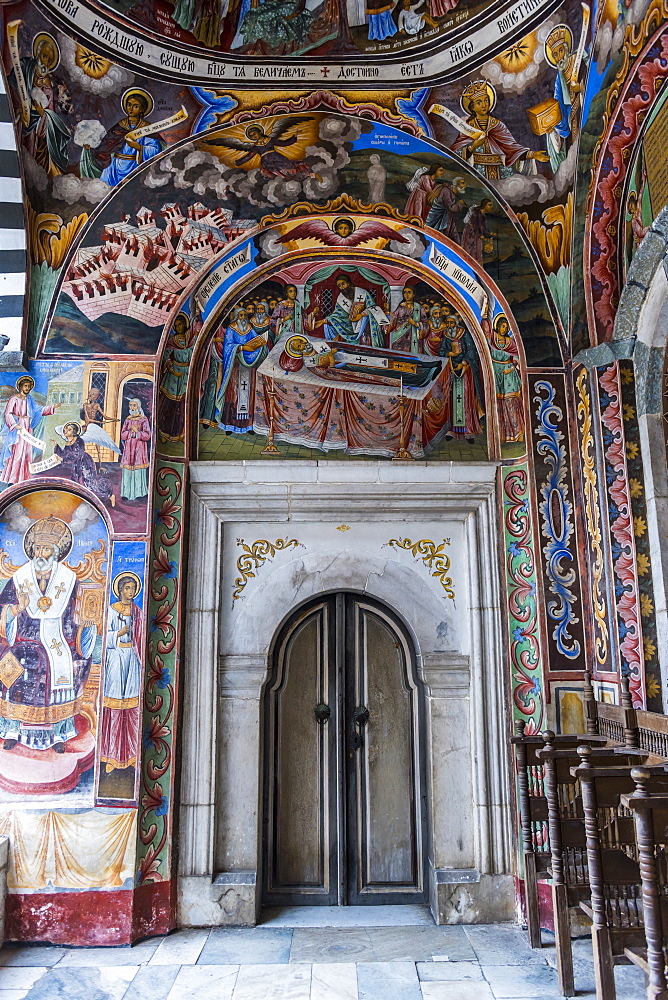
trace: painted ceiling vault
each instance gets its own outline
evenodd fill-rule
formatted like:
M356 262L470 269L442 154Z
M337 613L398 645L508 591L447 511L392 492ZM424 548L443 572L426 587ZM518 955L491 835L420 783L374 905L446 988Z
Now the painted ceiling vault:
M35 937L92 944L88 930L77 926L73 889L106 895L122 917L96 943L120 943L174 926L173 844L184 572L188 463L257 461L278 470L290 460L393 463L497 463L501 572L512 714L532 731L578 718L584 668L615 698L621 674L628 675L635 705L658 711L663 705L654 578L634 365L612 360L583 367L580 352L612 341L620 295L635 256L666 203L668 0L53 0L2 0L3 150L7 198L0 250L8 292L0 300L0 832L21 827L25 857L10 873L10 936L33 935L34 895L48 898ZM39 594L35 549L52 548L49 590ZM30 666L12 624L20 615L34 631ZM29 818L35 810L56 819L37 836ZM97 846L72 861L87 839Z

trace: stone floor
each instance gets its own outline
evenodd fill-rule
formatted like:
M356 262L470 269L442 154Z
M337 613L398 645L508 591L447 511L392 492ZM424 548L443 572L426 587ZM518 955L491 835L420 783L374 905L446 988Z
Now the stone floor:
M542 951L530 951L524 932L510 924L434 927L428 912L419 906L327 909L311 908L268 912L261 926L251 929L182 930L166 937L147 940L129 948L68 948L53 946L6 946L0 950L0 1000L237 1000L490 1000L560 1000L554 969L554 948L547 939ZM574 941L577 997L594 999L591 948L586 940ZM616 968L618 1000L645 1000L644 977L635 967Z

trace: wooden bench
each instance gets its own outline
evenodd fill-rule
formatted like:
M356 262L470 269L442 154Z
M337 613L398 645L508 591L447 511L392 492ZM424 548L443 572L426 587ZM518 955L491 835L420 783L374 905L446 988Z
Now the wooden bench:
M572 776L580 781L586 838L588 875L591 893L590 902L580 901L581 908L592 920L592 940L597 1000L616 1000L614 965L616 960L623 960L627 948L642 948L645 939L641 894L641 878L634 824L620 797L633 793L635 786L629 765L599 766L595 763L592 748L583 744L578 750L580 765L571 769ZM668 792L668 777L664 763L657 763L657 757L649 757L645 768L656 790Z
M531 947L538 948L542 945L539 913L538 890L538 881L549 877L551 858L548 823L548 807L544 784L545 764L537 755L545 746L545 737L541 734L525 735L525 723L518 720L515 724L515 736L510 740L514 748L518 788L519 810L522 835L528 934ZM556 744L561 748L571 748L577 761L576 747L585 742L598 746L608 744L604 737L593 735L560 735L555 737Z
M585 818L579 779L572 777L572 768L581 764L580 747L563 748L553 732L547 730L544 734L545 747L536 754L545 766L544 782L548 805L548 822L551 859L549 868L554 920L555 943L559 983L562 993L567 996L575 995L571 940L570 908L589 900L590 895ZM607 767L627 766L629 772L633 766L646 760L647 754L637 749L587 743L591 754L589 760L590 766Z
M652 774L645 768L634 768L631 773L636 787L631 794L626 793L621 796L622 805L634 814L642 889L642 904L645 934L645 946L626 946L625 955L645 972L648 978L647 993L649 1000L668 1000L668 981L666 975L666 950L668 942L668 863L665 844L668 826L668 793L658 792L652 788Z

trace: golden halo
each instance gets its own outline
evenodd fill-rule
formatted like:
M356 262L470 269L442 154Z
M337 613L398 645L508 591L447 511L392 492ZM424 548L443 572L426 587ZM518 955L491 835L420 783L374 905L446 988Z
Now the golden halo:
M284 345L284 349L289 356L297 359L313 353L313 347L306 338L300 335L296 335L289 338Z
M465 91L462 95L460 102L462 108L468 116L472 114L471 107L471 100L474 95L473 93L467 95ZM488 82L485 83L485 88L490 100L490 113L494 109L497 98L496 92L493 86ZM479 90L483 88L478 88Z
M69 555L73 542L73 536L70 527L60 518L51 516L42 518L33 523L25 532L23 538L23 547L27 558L31 561L35 534L47 534L47 544L57 544L59 549L58 563L62 561ZM46 532L42 529L46 526Z
M552 67L556 68L558 62L554 59L553 52L554 45L563 42L571 52L573 47L573 37L572 32L569 26L565 24L558 24L549 33L544 46L546 60Z
M43 42L48 41L52 46L55 53L55 60L52 64L47 66L47 69L54 70L59 64L61 55L59 46L55 38L49 32L39 32L33 39L32 53L34 58L37 59L39 49Z
M31 383L31 390L35 385L35 380L29 375L25 375L17 379L15 386L17 390L23 383L27 381Z
M147 109L142 113L144 117L146 117L151 114L154 106L154 101L150 93L144 89L140 88L130 88L125 91L122 97L121 104L123 110L126 111L125 105L128 98L132 96L141 96L147 101Z
M123 571L116 575L112 582L112 590L116 597L120 598L121 596L119 592L119 581L125 578L130 578L135 582L137 589L135 596L135 598L138 596L142 588L142 582L140 578L136 573L129 571Z

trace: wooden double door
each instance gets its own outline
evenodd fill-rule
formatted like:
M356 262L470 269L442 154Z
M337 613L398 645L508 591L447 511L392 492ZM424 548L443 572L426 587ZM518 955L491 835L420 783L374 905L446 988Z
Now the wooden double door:
M404 627L388 608L356 594L341 593L324 596L295 611L274 643L273 665L263 698L264 758L263 849L263 900L266 905L307 904L334 905L420 902L425 900L425 847L426 807L423 738L423 690L415 674L414 650Z

